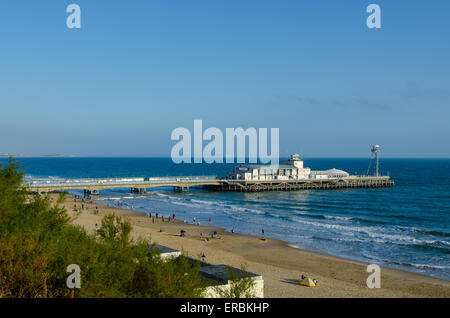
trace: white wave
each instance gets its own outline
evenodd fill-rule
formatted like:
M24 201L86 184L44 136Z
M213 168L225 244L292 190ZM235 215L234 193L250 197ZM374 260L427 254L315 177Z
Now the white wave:
M191 199L190 201L196 203L208 205L219 205L218 202L212 201L208 201L195 199Z
M156 191L155 190L154 194L159 197L166 198L170 200L185 200L185 199L181 197L177 197L173 195L166 194Z
M361 243L365 242L364 240L355 238L351 239L345 238L334 238L331 240L335 240L345 242L357 242Z
M448 245L448 242L444 241L430 240L424 240L415 238L407 235L391 234L380 232L376 232L377 227L364 227L350 226L317 222L308 221L301 218L295 218L295 221L305 224L317 227L320 227L337 231L344 235L349 235L362 234L366 235L373 241L380 243L408 244L419 245L426 245L438 243L442 243ZM382 229L386 231L386 228Z
M442 265L437 265L421 264L407 263L402 265L408 265L419 268L428 269L426 268L433 269L450 269L450 266Z
M331 216L325 215L323 216L327 219L334 220L338 220L349 221L354 219L353 217L349 217L335 216Z

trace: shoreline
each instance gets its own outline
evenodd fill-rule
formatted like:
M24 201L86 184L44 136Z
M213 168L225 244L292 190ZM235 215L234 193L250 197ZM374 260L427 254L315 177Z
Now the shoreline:
M104 215L111 213L127 217L133 227L132 235L134 239L141 237L149 239L155 243L179 250L191 257L197 258L204 253L206 262L214 264L225 264L240 268L243 264L247 270L262 275L264 280L264 297L401 297L450 297L450 281L420 274L381 266L381 288L369 289L365 283L370 273L365 272L368 264L339 257L290 246L288 242L280 240L251 235L226 232L222 227L188 224L179 220L162 222L161 218L153 220L142 212L103 205L97 202L81 202L81 198L74 201L75 195L68 194L64 205L69 215L74 216L74 203L79 209L83 203L85 208L73 223L82 226L89 232L94 232L96 223L99 227ZM318 286L310 288L299 285L299 280L302 274L316 278L319 282ZM218 238L209 238L211 231L217 231ZM180 229L186 230L185 237L179 237ZM57 194L49 194L56 201ZM98 214L93 213L98 206Z

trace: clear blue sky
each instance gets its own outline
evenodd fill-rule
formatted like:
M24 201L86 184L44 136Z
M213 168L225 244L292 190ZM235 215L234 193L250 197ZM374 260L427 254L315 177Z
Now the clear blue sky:
M170 156L172 129L182 126L193 129L193 119L202 119L207 127L280 127L280 155L298 152L307 157L368 157L371 144L380 143L385 157L450 157L450 0L425 1L299 0L153 0L116 1L2 0L0 7L0 152L31 155L61 153L88 156ZM78 3L82 11L82 29L73 31L66 27L66 5ZM382 29L376 30L366 28L366 6L374 2L381 6Z

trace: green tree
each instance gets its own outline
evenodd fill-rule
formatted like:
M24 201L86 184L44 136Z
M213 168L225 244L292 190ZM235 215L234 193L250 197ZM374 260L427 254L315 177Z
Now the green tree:
M78 264L81 269L81 288L75 291L75 297L200 297L204 289L202 281L198 273L199 265L193 264L183 257L174 260L162 261L155 249L149 248L150 242L142 239L132 240L130 236L132 228L128 221L120 217L112 215L105 216L98 232L93 234L87 233L84 228L71 224L71 219L64 208L59 205L65 200L62 194L55 204L51 204L48 196L28 195L22 185L23 175L16 161L12 158L6 166L0 165L0 297L70 297L71 292L66 285L67 274L66 269L69 264Z

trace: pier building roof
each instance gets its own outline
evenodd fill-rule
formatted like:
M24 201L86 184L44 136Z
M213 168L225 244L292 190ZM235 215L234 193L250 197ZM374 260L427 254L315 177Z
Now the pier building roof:
M349 175L350 174L345 171L334 168L327 170L329 176L332 177L348 177Z
M273 165L255 164L243 164L238 166L243 167L245 167L257 169L260 168L279 169L288 169L297 168L292 164L285 164Z

